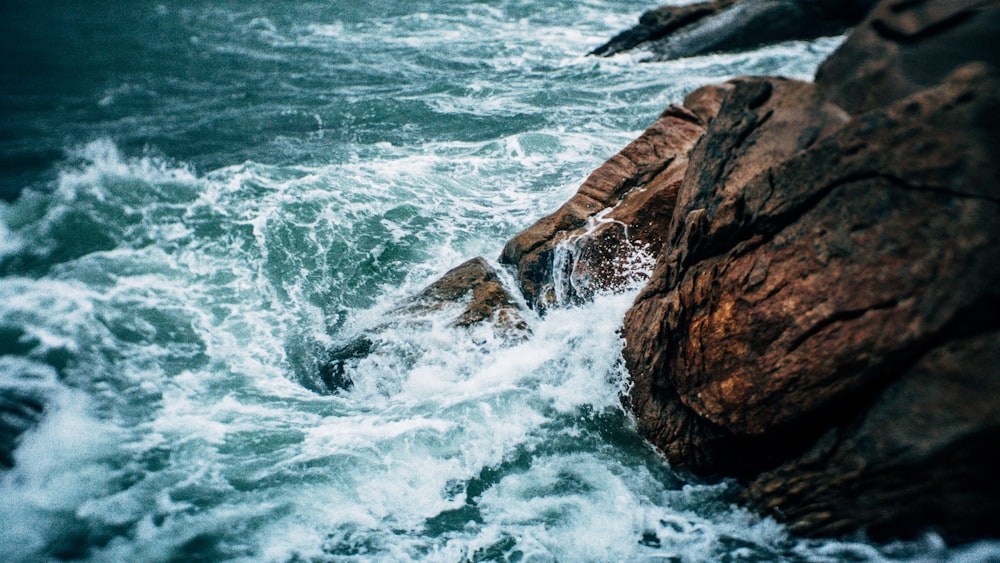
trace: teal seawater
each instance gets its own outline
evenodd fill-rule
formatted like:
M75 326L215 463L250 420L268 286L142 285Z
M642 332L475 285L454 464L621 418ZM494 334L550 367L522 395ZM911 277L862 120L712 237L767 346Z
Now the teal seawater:
M0 389L35 396L47 406L42 422L22 436L14 468L0 473L0 561L896 561L981 560L1000 557L1000 544L985 542L953 549L931 534L910 542L806 541L732 504L735 483L698 483L675 474L635 432L617 397L627 390L617 331L637 287L530 319L532 338L507 346L487 331L451 329L446 310L386 326L401 301L469 257L496 258L505 240L563 202L594 169L695 86L743 74L781 74L806 79L840 39L783 44L752 52L642 65L627 57L604 60L581 55L632 22L646 6L622 0L470 2L364 2L144 1L87 3L43 0L5 3L0 26L0 243ZM314 394L303 385L326 350L379 326L379 342L372 354L346 365L355 387L335 395Z

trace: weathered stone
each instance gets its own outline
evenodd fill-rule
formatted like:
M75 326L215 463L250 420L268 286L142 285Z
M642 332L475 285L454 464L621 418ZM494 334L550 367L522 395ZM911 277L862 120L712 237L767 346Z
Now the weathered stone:
M792 523L792 530L801 534L830 536L851 533L863 523L873 537L882 539L934 527L956 540L967 540L997 534L996 524L1000 509L1000 454L995 450L1000 436L1000 333L994 331L966 338L959 338L932 349L881 392L860 419L830 431L829 439L818 442L812 451L756 478L742 495L753 507Z
M672 420L645 416L641 409L651 403L680 401L682 406L656 407L654 411L685 409L714 426L708 437L719 445L718 431L738 436L759 436L805 420L864 388L882 382L965 315L992 302L1000 285L1000 241L993 225L1000 224L998 183L979 184L981 180L1000 177L993 145L981 142L996 128L991 117L1000 109L995 79L981 68L968 68L941 87L859 117L810 148L743 181L746 175L717 173L738 168L706 156L718 126L725 137L741 134L728 128L727 108L735 112L739 86L696 151L675 213L673 234L652 278L625 319L626 360L633 377L639 426L650 435L688 434L682 430L657 428L686 423L690 416ZM694 439L686 449L658 443L676 465L698 469L702 460L716 458ZM744 187L731 191L730 181Z
M980 61L1000 68L1000 51L997 47L997 32L1000 27L1000 0L894 0L881 2L847 39L819 68L816 75L817 88L823 97L854 114L877 108L939 83L957 67L968 62Z
M591 291L612 288L621 283L621 265L630 262L636 249L658 248L662 242L680 183L687 165L687 155L704 131L705 106L702 117L680 106L671 106L638 138L592 173L572 198L556 211L520 233L507 243L500 258L500 262L516 266L518 282L529 304L543 308L563 298L585 297Z
M876 0L720 0L685 6L664 6L643 14L638 25L617 35L607 43L595 49L591 54L607 56L639 47L649 53L647 60L658 61L669 60L715 52L738 51L776 42L836 35L862 20Z
M493 324L499 336L505 338L520 337L529 330L517 304L502 284L497 273L484 259L476 257L452 269L413 298L412 303L403 310L409 313L437 309L445 305L456 303L463 303L462 313L451 324L457 327L467 327L480 322L489 321Z

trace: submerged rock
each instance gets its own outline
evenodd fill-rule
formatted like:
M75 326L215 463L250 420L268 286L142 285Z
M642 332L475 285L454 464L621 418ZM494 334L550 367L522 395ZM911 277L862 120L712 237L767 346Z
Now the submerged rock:
M530 328L523 315L523 310L501 281L499 273L482 258L478 257L467 261L447 272L439 279L402 304L382 323L342 343L330 346L314 342L306 346L292 346L292 355L298 358L298 379L306 387L321 394L350 390L354 385L350 370L370 355L382 353L388 344L395 344L395 340L382 336L388 331L407 325L429 324L428 316L438 314L453 315L447 325L452 328L473 330L486 327L496 342L506 346L521 341L530 334Z
M590 54L608 56L638 48L649 54L646 61L662 61L717 52L746 50L772 43L800 39L809 39L840 34L863 19L876 0L717 0L682 6L664 6L644 13L636 26L619 34L606 43L593 50Z

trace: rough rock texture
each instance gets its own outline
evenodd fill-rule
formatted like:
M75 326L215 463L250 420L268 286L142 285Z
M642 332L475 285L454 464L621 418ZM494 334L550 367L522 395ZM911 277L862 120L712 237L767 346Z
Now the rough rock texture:
M650 54L646 61L662 61L716 52L745 50L774 42L837 35L863 19L876 0L716 0L716 1L683 6L664 6L644 13L636 26L617 35L607 43L593 50L591 54L609 56L639 47Z
M961 64L977 61L1000 67L1000 51L997 47L997 34L1000 29L1000 13L995 0L893 0L880 3L863 25L858 26L839 49L821 65L816 74L816 84L825 97L853 114L880 107L938 83Z
M706 87L693 95L692 102L697 111L672 105L638 138L592 173L573 197L557 210L508 241L500 258L500 262L515 266L518 282L529 304L539 308L625 283L630 262L634 260L636 252L648 247L657 248L662 244L678 189L686 169L688 153L701 136L729 85Z
M404 312L416 312L437 309L449 303L463 303L463 310L452 323L455 327L466 327L485 321L491 322L500 337L510 338L522 335L530 329L521 314L520 308L502 284L497 273L484 259L477 257L454 268L424 290L414 298L412 304L405 308Z
M1000 396L1000 332L994 331L958 339L932 349L883 390L862 418L845 427L832 429L808 453L758 477L743 494L747 502L763 510L779 510L793 524L791 529L814 534L835 535L852 533L860 522L866 522L870 535L888 538L901 529L916 530L934 526L942 527L953 539L970 539L997 534L996 523L1000 500L1000 453L995 449L1000 431L1000 409L995 398ZM845 510L845 491L850 493L850 511Z
M751 481L744 499L807 534L837 534L864 529L877 536L917 533L932 524L952 538L1000 534L1000 497L995 479L1000 469L993 445L1000 439L997 338L1000 301L1000 75L992 63L1000 50L997 2L895 0L882 3L821 69L815 86L776 79L740 79L690 157L666 240L653 275L625 319L625 359L633 378L632 404L641 431L678 467L704 474L738 474Z

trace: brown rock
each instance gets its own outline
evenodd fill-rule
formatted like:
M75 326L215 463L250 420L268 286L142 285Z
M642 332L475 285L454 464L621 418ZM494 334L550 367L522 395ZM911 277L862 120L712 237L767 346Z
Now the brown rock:
M995 450L1000 436L1000 333L995 331L955 340L931 350L880 393L868 411L857 420L833 430L808 453L756 478L742 495L752 506L793 523L792 531L810 535L839 535L853 532L862 522L874 538L887 538L934 526L951 538L966 540L997 534L996 523L1000 508L1000 454Z
M621 265L631 263L637 250L660 247L673 209L673 203L687 164L687 155L704 131L704 118L710 116L710 103L706 101L700 108L701 116L682 107L671 106L638 138L592 173L572 198L556 211L520 233L507 243L500 258L500 262L516 266L519 285L530 305L542 308L559 300L586 296L592 291L612 288L625 282Z
M976 180L999 177L995 162L978 140L989 136L993 126L987 117L1000 108L992 79L981 69L966 69L952 83L856 119L830 137L774 167L760 171L738 189L747 174L717 174L711 166L737 171L736 165L704 160L717 128L727 127L724 137L740 134L728 128L727 105L694 156L675 215L673 241L625 322L626 356L639 395L666 387L699 416L736 435L758 435L794 421L879 378L971 308L992 297L1000 256L993 224L999 224L997 182L981 186ZM706 187L705 175L720 182ZM690 465L681 457L671 460L678 465Z
M692 156L678 199L669 238L652 277L625 319L625 359L633 378L632 404L641 430L678 467L706 473L755 471L776 460L784 465L756 481L746 495L754 504L784 514L800 532L827 534L869 527L889 533L909 532L947 517L953 532L977 519L1000 523L997 502L918 516L937 501L913 501L914 490L958 501L997 487L983 477L995 474L996 457L984 444L996 437L996 393L986 400L969 389L993 390L982 378L997 373L996 355L977 339L998 327L994 312L1000 302L1000 155L994 133L1000 129L1000 80L990 68L973 64L956 71L946 83L851 119L822 100L826 92L804 84L768 79L739 80ZM954 432L925 437L913 418L957 420ZM948 452L960 454L966 483L946 482ZM897 446L908 442L921 451L911 461L896 463ZM907 409L914 414L894 430L889 429L895 414ZM960 415L948 410L963 401L982 405ZM966 528L972 533L1000 533L995 525ZM939 386L948 400L930 397ZM852 510L864 496L866 510Z
M1000 23L1000 0L893 0L881 2L851 34L841 47L820 66L816 75L816 84L823 96L853 114L877 108L939 83L959 65L978 60L1000 68L1000 51L997 47L996 36Z
M449 304L458 303L463 304L463 310L451 324L457 327L466 327L485 321L491 321L501 337L511 337L518 333L523 333L529 330L517 304L502 284L497 273L484 259L478 257L465 262L449 271L413 298L412 304L404 309L404 312L418 312L437 309Z

